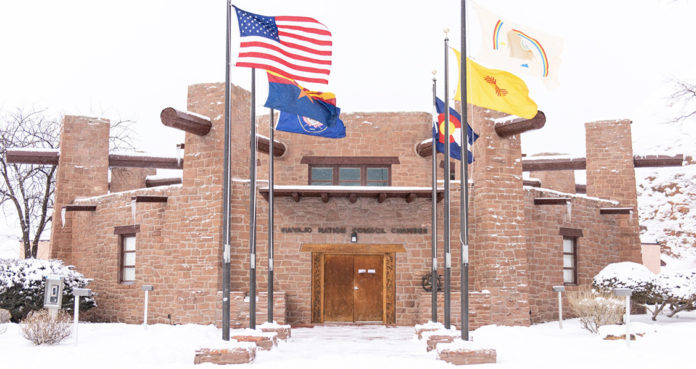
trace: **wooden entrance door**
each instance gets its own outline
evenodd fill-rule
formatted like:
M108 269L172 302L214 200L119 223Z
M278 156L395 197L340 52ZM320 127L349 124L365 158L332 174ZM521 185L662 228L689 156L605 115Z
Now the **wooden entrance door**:
M383 255L348 255L342 254L338 255L326 254L324 258L324 279L323 288L324 292L323 315L325 322L384 322L384 291Z

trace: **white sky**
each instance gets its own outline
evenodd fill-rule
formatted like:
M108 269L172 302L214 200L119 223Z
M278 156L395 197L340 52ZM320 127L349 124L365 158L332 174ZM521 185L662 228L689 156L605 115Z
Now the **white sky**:
M187 84L224 80L225 34L225 0L184 1L180 0L141 1L37 0L33 1L6 1L0 4L0 109L11 110L17 107L45 107L56 113L104 116L108 118L136 120L141 150L174 156L174 145L183 140L183 134L160 124L159 113L165 106L185 107ZM480 0L481 4L511 21L556 34L564 39L560 88L550 91L533 78L522 76L528 83L532 96L547 116L546 128L523 136L524 152L558 151L584 155L583 123L590 120L630 118L638 124L649 123L665 104L663 87L668 78L693 75L690 26L696 5L686 0L629 1L625 0L575 2L543 0ZM241 0L234 2L243 9L266 15L308 15L326 24L333 33L334 53L330 85L324 89L336 93L342 111L430 111L431 71L436 68L442 96L443 28L449 27L452 45L459 47L459 1L323 1ZM249 69L232 68L233 83L249 88ZM469 54L475 56L478 50L478 24L470 22ZM266 99L265 77L259 72L257 102L260 107ZM232 33L236 43L237 32L235 23Z
M225 45L225 0L132 0L110 1L76 0L0 1L0 110L11 111L18 107L44 107L55 113L135 120L139 149L161 155L175 155L175 144L183 142L183 133L160 124L159 111L168 106L185 109L188 84L224 81ZM665 100L669 78L695 78L692 22L696 4L688 0L588 0L581 2L542 0L480 0L480 4L502 17L564 38L559 88L549 92L540 82L524 75L534 99L547 116L545 128L522 135L524 153L558 152L584 156L584 122L596 120L627 118L633 120L634 141L643 143L648 153L653 145L661 149L675 146L671 142L685 142L678 127L659 124L672 114ZM343 112L372 111L431 111L431 70L438 69L439 96L443 96L443 28L450 28L451 45L460 47L459 22L460 0L409 1L381 0L322 1L318 0L268 1L239 0L234 3L243 9L265 15L309 15L326 24L333 33L334 53L330 84L321 88L334 93ZM475 18L469 24L469 56L478 53L479 31ZM232 68L232 82L249 89L249 69ZM265 77L259 71L257 79L257 105L262 106L266 96ZM237 24L233 24L233 45L237 42ZM451 75L452 87L457 75Z

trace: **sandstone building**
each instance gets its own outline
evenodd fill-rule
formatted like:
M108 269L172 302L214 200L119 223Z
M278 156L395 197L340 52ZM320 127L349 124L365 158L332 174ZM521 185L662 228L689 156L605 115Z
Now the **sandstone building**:
M416 146L431 135L431 115L426 113L356 113L341 115L347 127L347 138L334 140L280 132L275 133L278 156L275 160L275 320L296 325L338 321L371 321L401 325L421 324L430 318L430 294L422 288L422 278L431 271L431 157ZM151 323L221 323L223 146L224 84L193 84L188 91L188 111L210 118L208 132L186 133L183 160L165 164L149 157L150 165L133 164L138 160L108 153L109 121L66 115L61 138L50 256L74 265L92 281L99 307L88 313L94 321L142 322L142 284L154 285L149 303ZM590 283L593 276L610 262L641 260L634 166L637 160L632 154L630 120L586 123L586 158L568 159L560 169L552 158L522 158L520 134L498 135L495 122L502 114L470 106L470 120L480 137L473 147L475 162L470 168L471 329L487 324L523 325L552 319L557 315L556 297L550 286L566 284L568 290ZM232 325L240 327L248 324L249 235L249 92L232 87L232 271ZM258 323L265 321L268 205L268 155L260 154L257 164L259 192L257 230ZM452 322L459 327L459 185L453 185L452 200ZM167 167L183 167L183 179L174 185L145 179L154 170L129 166ZM573 169L587 169L586 194L577 194ZM439 201L439 266L443 266L443 202ZM259 134L268 136L268 116L259 119ZM528 171L534 180L523 180L523 171ZM362 184L353 189L338 185ZM358 242L349 240L355 230Z

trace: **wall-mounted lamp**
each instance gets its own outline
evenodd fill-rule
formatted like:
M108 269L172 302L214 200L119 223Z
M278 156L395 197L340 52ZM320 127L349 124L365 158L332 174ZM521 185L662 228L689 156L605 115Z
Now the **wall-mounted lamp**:
M357 238L357 233L356 231L352 231L351 236L351 243L357 243L358 237Z

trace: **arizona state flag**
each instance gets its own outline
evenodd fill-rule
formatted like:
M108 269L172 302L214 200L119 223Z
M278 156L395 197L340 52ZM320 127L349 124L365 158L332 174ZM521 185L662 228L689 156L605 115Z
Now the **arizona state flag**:
M461 161L461 116L454 109L450 108L450 125L449 130L450 136L449 140L450 150L450 157ZM433 139L436 145L436 150L441 153L445 153L445 109L444 102L436 97L436 108L438 115L438 124L436 128L433 128ZM470 146L478 139L479 135L475 133L467 122L467 140ZM472 152L467 150L468 156L468 163L471 164L474 160Z
M325 124L329 127L334 127L337 123L338 118L340 113L340 109L336 107L336 99L334 94L330 93L311 91L301 86L291 79L272 72L268 72L269 91L267 100L264 106L300 116L307 117Z
M467 103L529 119L533 118L538 110L537 104L529 97L529 91L523 80L509 72L487 68L467 58ZM455 100L461 101L461 77L458 84ZM461 67L461 56L459 51L452 48L457 58L458 63Z

